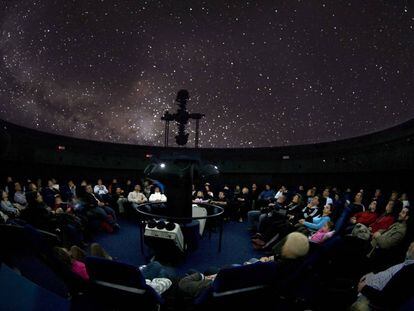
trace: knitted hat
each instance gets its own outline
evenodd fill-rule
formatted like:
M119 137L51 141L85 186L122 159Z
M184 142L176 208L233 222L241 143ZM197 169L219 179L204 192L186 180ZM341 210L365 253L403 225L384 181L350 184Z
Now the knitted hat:
M305 256L308 253L309 249L309 243L308 239L304 234L297 232L292 232L287 236L286 241L283 246L282 249L282 255L287 258L293 259Z

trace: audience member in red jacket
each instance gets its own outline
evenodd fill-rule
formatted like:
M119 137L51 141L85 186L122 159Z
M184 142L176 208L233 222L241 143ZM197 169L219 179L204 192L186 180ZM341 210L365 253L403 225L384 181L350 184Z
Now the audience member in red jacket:
M384 231L388 229L394 222L395 218L393 215L393 213L394 201L390 200L386 206L385 211L385 213L379 217L378 217L376 221L370 225L369 229L370 229L372 234L376 232L381 230Z
M350 222L353 224L361 223L367 226L369 226L374 223L377 219L378 218L378 214L376 213L377 205L377 201L373 200L369 206L369 210L364 212L360 212L351 217Z

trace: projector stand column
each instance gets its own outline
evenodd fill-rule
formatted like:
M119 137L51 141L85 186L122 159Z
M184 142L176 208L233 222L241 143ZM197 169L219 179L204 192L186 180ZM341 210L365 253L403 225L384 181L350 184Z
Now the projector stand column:
M141 254L145 255L144 248L144 237L145 227L145 223L144 221L140 221L139 225L140 231L140 242Z
M222 242L223 226L223 219L220 215L219 222L220 222L219 229L219 243L218 250L219 254L221 252Z
M197 118L196 121L195 139L195 148L198 148L199 146L199 127L200 119Z
M168 147L169 141L169 121L165 121L164 139L164 146L167 147Z

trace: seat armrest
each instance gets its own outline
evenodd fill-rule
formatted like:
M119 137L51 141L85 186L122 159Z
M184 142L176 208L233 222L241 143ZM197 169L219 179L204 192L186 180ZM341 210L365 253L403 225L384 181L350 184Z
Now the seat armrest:
M142 295L146 293L146 290L133 287L126 286L118 284L102 281L94 281L91 283L98 285L107 287L123 291L131 293L136 294Z
M255 286L238 289L230 290L223 292L213 292L213 297L222 297L231 295L236 294L252 291L263 289L268 287L265 285L257 285L259 286Z

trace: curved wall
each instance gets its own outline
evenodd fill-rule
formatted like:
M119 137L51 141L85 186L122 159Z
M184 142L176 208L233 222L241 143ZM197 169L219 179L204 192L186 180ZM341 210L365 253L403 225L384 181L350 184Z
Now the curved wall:
M336 181L341 178L354 178L359 174L369 176L395 179L404 184L404 179L414 172L414 119L395 127L376 133L340 141L310 145L268 148L234 149L215 149L167 148L106 143L89 141L43 133L0 121L1 143L0 156L4 174L30 172L45 175L63 171L74 172L87 170L92 172L104 169L107 174L118 175L132 174L139 175L153 157L188 155L195 156L218 165L224 176L255 176L260 179L274 179L278 176L296 175L304 183L310 175L314 180L318 175L335 176Z

